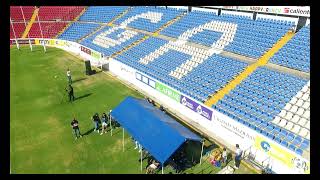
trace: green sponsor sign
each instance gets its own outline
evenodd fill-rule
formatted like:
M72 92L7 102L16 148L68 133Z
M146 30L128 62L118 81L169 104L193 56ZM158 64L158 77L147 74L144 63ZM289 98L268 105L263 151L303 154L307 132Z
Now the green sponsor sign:
M156 83L156 89L160 92L173 99L178 102L180 102L180 94L176 91L164 85L157 82Z
M91 51L91 56L97 59L100 59L101 55L100 53L93 51Z

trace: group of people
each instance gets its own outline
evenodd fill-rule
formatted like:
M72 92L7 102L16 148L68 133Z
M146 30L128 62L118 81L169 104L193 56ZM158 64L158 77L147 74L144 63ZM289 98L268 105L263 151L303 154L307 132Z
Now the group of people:
M108 121L110 114L110 112L108 116L107 117L106 113L102 113L101 118L100 120L98 113L96 113L92 116L92 120L94 124L94 131L97 131L101 135L107 132L108 122ZM101 125L101 134L100 131L100 123Z
M222 163L226 165L227 161L227 153L226 148L223 148L223 152L222 152L219 150L213 152L212 157L210 160L210 163L214 166L218 167L222 167Z
M215 166L218 167L222 167L222 164L227 165L228 161L228 153L226 147L225 149L224 147L222 152L218 151L215 151L212 158L210 159L210 163ZM235 163L235 167L233 168L237 169L239 168L242 156L242 152L243 152L240 148L239 144L236 144L236 149L234 161Z
M108 122L109 116L110 118L110 113L107 115L106 113L102 113L101 118L100 118L98 113L96 113L92 116L91 120L93 121L94 126L94 130L102 135L107 132ZM78 120L74 117L72 121L71 122L71 126L73 130L75 136L76 141L77 139L82 137L82 134L80 132L79 124ZM101 125L101 131L100 128L100 123ZM111 113L111 110L110 111Z

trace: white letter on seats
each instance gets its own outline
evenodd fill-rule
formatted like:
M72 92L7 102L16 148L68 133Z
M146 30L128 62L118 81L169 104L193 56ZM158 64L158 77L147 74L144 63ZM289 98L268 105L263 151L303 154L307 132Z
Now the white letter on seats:
M171 41L161 47L138 61L143 64L147 64L165 53L169 51L169 49L175 50L192 56L187 61L182 64L173 71L168 74L178 79L180 79L200 64L210 56L214 54L218 54L221 53L225 46L232 42L237 29L237 24L218 21L212 21L207 23L186 31L181 35L179 36L176 42ZM198 33L203 31L208 30L222 32L222 36L215 42L211 46L209 50L204 49L188 45L186 43L189 38Z
M146 19L150 20L151 23L158 23L161 19L163 14L162 13L154 12L148 12L146 13L141 13L141 14L130 17L120 24L120 26L114 27L96 36L94 40L93 41L94 44L101 46L105 48L113 47L114 46L119 45L124 42L125 42L138 34L137 32L130 30L126 30L123 32L117 35L118 39L113 39L106 36L120 29L125 29L129 23L130 23L140 18Z

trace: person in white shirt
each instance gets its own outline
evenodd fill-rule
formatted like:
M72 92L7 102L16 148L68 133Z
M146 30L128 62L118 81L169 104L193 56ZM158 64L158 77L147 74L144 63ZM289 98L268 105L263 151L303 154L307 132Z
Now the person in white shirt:
M71 72L68 67L67 72L67 76L69 84L72 84Z
M235 168L238 169L240 164L242 154L242 150L240 149L239 144L236 144L236 148L235 163Z
M222 161L225 165L227 162L227 152L226 148L223 148L222 157Z

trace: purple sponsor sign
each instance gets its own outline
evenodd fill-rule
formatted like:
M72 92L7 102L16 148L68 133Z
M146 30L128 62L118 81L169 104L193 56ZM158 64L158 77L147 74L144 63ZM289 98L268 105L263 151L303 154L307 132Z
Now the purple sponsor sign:
M204 117L208 119L209 120L211 120L212 115L212 111L205 107L184 96L182 94L181 96L180 103L185 106Z

